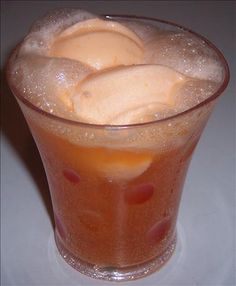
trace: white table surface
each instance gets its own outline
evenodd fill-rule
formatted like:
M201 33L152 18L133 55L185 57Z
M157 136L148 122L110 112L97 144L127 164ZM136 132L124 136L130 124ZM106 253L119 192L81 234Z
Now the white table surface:
M190 28L205 36L221 49L229 63L231 71L231 81L228 88L220 100L206 128L192 160L184 190L178 224L179 239L176 253L170 261L158 272L146 278L123 284L132 286L161 285L201 286L212 285L235 285L235 167L235 97L236 93L235 82L235 59L232 54L236 51L234 30L236 26L233 22L236 17L235 1L1 1L1 54L2 76L5 61L11 50L25 34L33 21L51 9L59 7L78 7L89 10L95 13L110 14L133 14L143 16L149 16L169 20ZM38 153L19 108L7 87L3 77L2 94L2 120L1 155L1 273L2 285L46 286L59 285L113 285L114 283L94 280L82 275L66 264L57 252L53 238L52 212L49 194L44 172Z

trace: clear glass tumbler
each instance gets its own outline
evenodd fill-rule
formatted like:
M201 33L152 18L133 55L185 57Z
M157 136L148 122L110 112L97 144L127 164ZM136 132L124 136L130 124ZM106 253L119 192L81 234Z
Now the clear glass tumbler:
M186 174L192 154L217 99L227 86L229 75L227 64L221 53L210 43L205 38L204 41L215 51L224 69L224 78L217 91L203 102L192 108L174 116L164 119L146 123L120 126L86 124L61 118L41 110L25 99L11 83L11 78L7 80L23 112L38 148L45 168L51 195L55 220L55 238L58 249L65 261L79 271L94 278L116 281L132 280L148 275L158 269L171 257L176 245L176 223L181 195ZM170 23L153 19L132 17L132 19L144 21L165 29L176 31L183 28ZM116 17L121 20L128 17Z

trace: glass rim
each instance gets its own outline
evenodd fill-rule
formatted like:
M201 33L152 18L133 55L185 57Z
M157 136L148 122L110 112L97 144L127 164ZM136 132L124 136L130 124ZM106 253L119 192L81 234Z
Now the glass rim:
M222 53L216 46L203 36L190 29L183 26L170 21L150 17L129 15L110 14L112 15L101 15L108 19L120 18L127 19L153 21L158 22L169 25L182 30L190 33L203 40L210 48L214 50L218 57L223 67L225 73L224 78L221 83L217 90L210 96L201 102L194 106L190 108L178 113L161 119L154 120L141 123L125 124L120 125L104 124L100 124L88 123L65 118L59 116L48 112L36 106L20 94L19 94L15 88L11 87L15 96L24 104L31 109L47 117L65 124L88 128L99 129L108 129L117 130L134 128L139 127L148 127L148 126L163 122L167 122L170 120L180 117L200 108L215 100L217 98L223 93L227 86L229 82L230 77L230 73L228 64L225 58ZM18 44L16 48L17 50Z

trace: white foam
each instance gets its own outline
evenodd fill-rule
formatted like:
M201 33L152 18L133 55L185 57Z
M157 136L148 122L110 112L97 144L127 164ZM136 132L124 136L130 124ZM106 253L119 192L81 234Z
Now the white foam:
M49 13L34 23L31 28L29 33L24 40L21 46L20 53L23 54L30 54L47 55L50 49L50 46L52 42L54 37L58 33L76 23L82 21L96 17L95 15L86 11L77 9L59 9Z
M50 58L39 56L29 55L27 56L19 57L14 63L14 65L11 70L12 82L19 92L34 104L40 108L50 113L68 117L71 117L72 111L71 113L70 98L71 94L77 83L87 76L92 70L78 62L65 59Z
M202 80L190 79L177 91L176 98L177 103L175 108L175 112L178 113L182 111L186 110L200 103L205 100L214 93L217 89L218 85L216 82L207 80Z
M202 40L187 32L171 32L167 31L160 34L156 34L156 37L151 39L146 43L145 56L145 62L148 63L165 65L174 69L186 75L194 78L201 79L210 80L218 82L222 81L223 74L223 70L218 58L215 52L207 46L207 44Z

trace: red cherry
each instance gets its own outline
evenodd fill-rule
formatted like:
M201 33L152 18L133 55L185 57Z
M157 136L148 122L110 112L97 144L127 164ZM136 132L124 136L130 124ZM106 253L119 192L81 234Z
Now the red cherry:
M149 183L145 184L142 184L131 188L126 190L125 193L124 197L126 202L129 204L140 204L145 202L151 198L154 192L154 188L153 184Z
M64 177L69 181L74 184L75 184L79 183L80 179L78 174L75 171L71 170L64 170L63 173Z
M151 228L148 232L147 235L148 239L153 243L157 243L164 239L168 233L171 228L171 226L172 222L171 217L167 217L160 221L156 222Z

